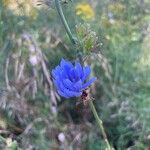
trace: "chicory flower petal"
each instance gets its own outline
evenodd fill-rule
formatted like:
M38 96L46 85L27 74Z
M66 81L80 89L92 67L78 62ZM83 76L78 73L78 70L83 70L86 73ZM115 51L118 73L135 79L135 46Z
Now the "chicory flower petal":
M54 84L56 87L58 94L62 96L63 97L67 98L74 97L78 97L82 95L83 90L84 90L90 86L90 85L96 81L96 79L95 77L91 78L93 79L87 80L91 72L91 70L89 66L83 67L79 62L75 62L75 64L72 63L64 59L62 59L60 63L56 68L52 70L52 75Z

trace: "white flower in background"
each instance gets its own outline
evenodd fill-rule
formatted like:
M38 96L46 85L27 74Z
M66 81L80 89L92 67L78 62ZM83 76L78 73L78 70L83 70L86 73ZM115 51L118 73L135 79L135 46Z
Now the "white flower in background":
M35 46L31 45L30 44L29 49L31 53L35 53L36 51L36 50Z
M34 54L35 55L30 55L29 60L29 61L31 64L31 65L35 66L39 64L39 60L38 56Z
M63 143L65 141L65 137L64 133L60 132L62 133L59 133L58 138L59 141Z

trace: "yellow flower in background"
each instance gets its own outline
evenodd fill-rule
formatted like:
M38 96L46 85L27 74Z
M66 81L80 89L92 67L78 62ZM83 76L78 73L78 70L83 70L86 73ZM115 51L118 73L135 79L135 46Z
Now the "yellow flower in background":
M126 8L125 5L122 4L118 2L114 2L114 3L108 5L108 11L113 12L111 13L118 14L123 13L123 12L125 9Z
M3 0L3 3L5 7L9 9L16 15L23 16L23 15L26 16L32 17L34 19L37 17L38 13L36 8L34 7L33 0Z
M76 14L82 17L82 19L86 20L93 19L94 19L95 15L95 13L93 9L90 4L86 3L79 3L78 5L77 3L76 10Z

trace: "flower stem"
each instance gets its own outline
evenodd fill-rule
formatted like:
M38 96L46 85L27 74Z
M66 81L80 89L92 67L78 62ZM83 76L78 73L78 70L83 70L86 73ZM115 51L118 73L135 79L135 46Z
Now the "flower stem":
M57 11L60 17L63 24L68 35L70 39L73 44L76 44L76 40L72 33L71 32L71 31L65 17L60 3L60 0L55 0L55 3Z
M98 115L92 100L90 100L89 105L90 103L90 107L96 120L99 127L101 131L105 142L107 147L107 150L112 150L107 137L103 124L102 120L100 119Z

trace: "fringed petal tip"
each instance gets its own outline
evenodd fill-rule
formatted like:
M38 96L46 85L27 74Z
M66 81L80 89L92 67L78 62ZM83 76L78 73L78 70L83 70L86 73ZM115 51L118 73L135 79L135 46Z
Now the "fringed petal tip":
M89 80L89 81L84 84L83 83L82 89L85 89L96 81L97 79L98 78L94 77L93 78Z

